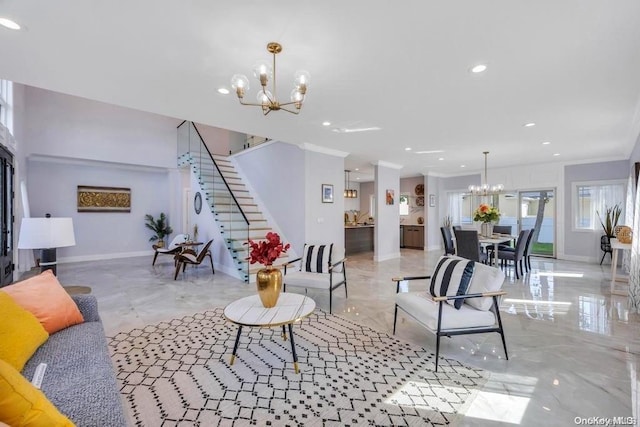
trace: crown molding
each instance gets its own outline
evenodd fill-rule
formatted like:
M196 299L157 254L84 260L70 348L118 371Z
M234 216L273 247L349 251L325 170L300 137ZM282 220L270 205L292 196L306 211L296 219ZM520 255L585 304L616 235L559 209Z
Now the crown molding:
M177 168L135 164L88 159L57 156L42 154L29 154L26 161L31 161L51 163L55 163L73 165L90 166L107 167L140 171L155 172L166 172L172 170L177 170Z
M347 157L350 153L338 150L328 148L309 143L304 143L297 145L303 150L316 152L329 155L343 158Z
M398 170L403 168L404 166L381 160L380 160L370 163L375 166L381 166Z

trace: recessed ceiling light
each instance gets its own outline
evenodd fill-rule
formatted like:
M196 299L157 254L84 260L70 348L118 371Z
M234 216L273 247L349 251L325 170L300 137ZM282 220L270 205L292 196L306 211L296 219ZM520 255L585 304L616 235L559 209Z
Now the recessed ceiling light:
M465 165L460 165L461 168L465 168L467 166Z
M322 125L325 126L330 126L331 124L331 122L327 121L322 122Z
M355 168L355 171L359 171L359 168Z
M444 159L445 158L441 157L437 159L440 161L443 161Z
M536 125L536 123L532 122L528 122L530 123L526 123L522 126L527 127L532 127Z
M560 153L554 153L553 156L560 156Z
M354 133L358 132L377 131L382 129L379 127L364 127L362 128L337 128L333 129L334 132L341 133Z
M487 68L488 67L484 64L479 64L470 69L472 73L479 73L484 72Z
M413 149L411 147L407 147L406 146L405 151L410 151Z
M21 26L15 22L7 18L0 18L0 25L1 25L9 29L16 30L22 29L21 28Z
M221 87L222 88L218 88L217 91L219 93L225 95L229 94L230 92L227 88Z
M546 141L542 142L542 145L549 145L552 143L549 141Z
M445 151L443 150L430 150L428 151L416 151L415 154L431 154L442 153Z
M359 180L360 178L361 177L356 177L356 180Z

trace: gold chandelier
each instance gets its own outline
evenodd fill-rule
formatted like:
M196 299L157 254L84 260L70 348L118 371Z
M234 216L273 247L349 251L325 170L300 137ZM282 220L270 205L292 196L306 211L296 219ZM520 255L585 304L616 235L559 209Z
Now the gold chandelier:
M487 170L487 156L489 153L488 151L484 151L484 180L483 184L478 186L474 185L470 185L468 189L471 194L480 196L495 195L500 193L504 190L504 186L502 184L492 185L488 185Z
M257 106L262 107L263 114L266 115L272 111L282 110L294 114L299 114L301 107L304 102L309 82L309 73L303 70L295 72L295 86L290 95L290 102L280 103L277 98L276 89L276 55L282 51L282 46L276 42L272 42L267 44L267 49L273 56L273 65L272 67L265 63L258 63L254 68L254 76L260 81L261 89L258 93L257 98L258 103L243 102L245 93L249 88L249 80L245 75L239 74L235 74L232 78L231 82L232 86L236 91L239 101L242 105ZM267 90L267 84L271 78L271 90ZM285 108L292 105L296 109Z

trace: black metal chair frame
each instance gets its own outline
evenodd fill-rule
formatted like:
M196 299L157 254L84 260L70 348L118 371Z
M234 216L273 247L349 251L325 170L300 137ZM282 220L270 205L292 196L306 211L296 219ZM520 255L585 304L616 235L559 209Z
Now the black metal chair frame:
M612 263L612 248L610 242L610 237L606 235L602 235L600 241L600 245L602 252L603 250L603 255L600 262L601 266L607 253L610 255L610 260Z
M436 348L435 371L438 372L438 366L440 343L441 336L451 337L456 335L460 335L484 333L496 332L500 334L503 345L506 360L509 360L503 326L500 315L498 297L506 295L506 291L491 292L437 297L432 297L433 301L438 303L438 315L437 330L433 331L436 336ZM449 300L465 299L470 298L480 298L482 297L491 297L493 301L491 309L495 316L497 321L497 325L490 327L482 327L458 328L451 330L442 329L441 325L442 321L442 308L444 303ZM425 279L430 279L432 276L412 276L408 277L394 278L391 280L396 282L396 293L399 293L399 285L400 281L405 281ZM393 334L395 335L396 330L398 307L396 303L394 314ZM423 324L410 313L401 308L404 312L426 328L432 330Z

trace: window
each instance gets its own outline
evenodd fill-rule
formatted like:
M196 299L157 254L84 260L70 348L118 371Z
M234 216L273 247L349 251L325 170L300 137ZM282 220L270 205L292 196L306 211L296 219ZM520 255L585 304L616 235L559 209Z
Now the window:
M616 180L614 181L584 182L573 183L573 225L575 230L599 230L601 225L598 214L603 217L607 209L617 204L623 211L621 218L624 218L624 212L626 196L626 180Z
M399 198L399 214L402 216L408 216L409 214L409 195L407 194L401 194Z
M13 122L11 105L12 103L12 82L7 80L0 80L0 124L4 125L13 135Z
M453 225L471 224L473 223L472 214L473 209L472 200L472 196L466 192L448 192L448 215L450 216Z

